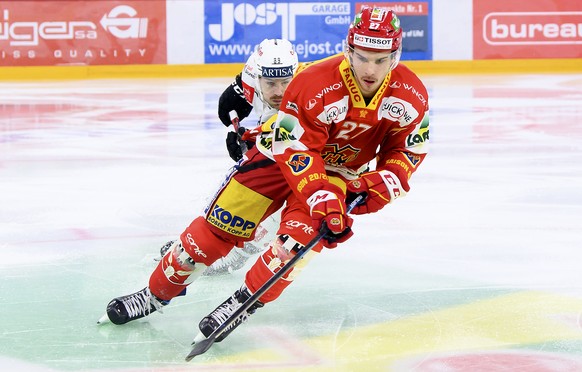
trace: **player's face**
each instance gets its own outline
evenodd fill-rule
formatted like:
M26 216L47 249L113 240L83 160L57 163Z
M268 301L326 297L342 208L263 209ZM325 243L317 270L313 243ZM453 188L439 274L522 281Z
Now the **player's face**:
M292 78L266 78L260 77L259 82L264 99L270 106L278 110L280 106L284 93Z
M389 52L373 52L360 49L356 47L348 49L348 54L350 63L357 82L360 88L361 93L365 98L369 98L373 97L381 85L385 77L390 71L390 66L393 59L393 54Z

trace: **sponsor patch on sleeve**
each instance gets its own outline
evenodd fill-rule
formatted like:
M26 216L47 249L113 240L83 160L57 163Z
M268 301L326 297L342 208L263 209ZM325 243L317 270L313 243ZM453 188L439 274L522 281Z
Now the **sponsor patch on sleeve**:
M313 161L312 157L305 153L293 153L287 162L287 164L291 170L294 175L298 175L304 172L309 169Z

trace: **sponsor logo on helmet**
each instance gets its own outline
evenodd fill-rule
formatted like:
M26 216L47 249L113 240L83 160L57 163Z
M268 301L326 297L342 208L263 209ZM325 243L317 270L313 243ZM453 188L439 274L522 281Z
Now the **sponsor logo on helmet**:
M362 35L358 34L354 34L354 44L361 47L385 50L392 50L393 38L381 38Z
M378 8L374 7L370 15L370 20L373 21L378 22L382 22L384 19L388 11L382 8Z
M293 76L293 67L291 66L287 66L285 67L263 67L261 71L262 73L262 77L269 78L282 78L289 77Z

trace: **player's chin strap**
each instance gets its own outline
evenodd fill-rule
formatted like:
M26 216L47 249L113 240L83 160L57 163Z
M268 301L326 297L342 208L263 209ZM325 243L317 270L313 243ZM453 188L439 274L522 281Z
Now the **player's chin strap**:
M290 259L287 263L266 282L249 298L228 318L206 338L194 344L190 353L186 356L185 360L189 361L198 355L205 353L214 343L221 334L256 302L265 293L282 277L294 267L312 248L316 246L319 241L331 231L324 223L316 236L302 248L297 251L294 257ZM351 202L347 208L347 212L350 213L354 207L364 199L364 195L359 195Z

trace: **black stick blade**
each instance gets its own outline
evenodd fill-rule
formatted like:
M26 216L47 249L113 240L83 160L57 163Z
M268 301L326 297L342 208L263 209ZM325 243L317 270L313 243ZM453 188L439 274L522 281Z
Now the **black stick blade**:
M190 352L186 357L184 360L189 361L195 357L204 353L214 344L215 340L214 338L207 338L203 340L202 340L195 344Z

